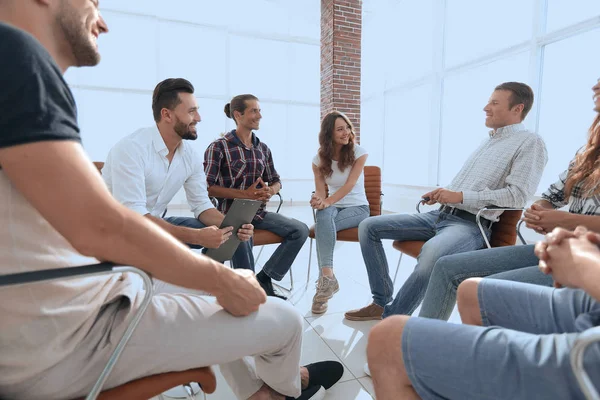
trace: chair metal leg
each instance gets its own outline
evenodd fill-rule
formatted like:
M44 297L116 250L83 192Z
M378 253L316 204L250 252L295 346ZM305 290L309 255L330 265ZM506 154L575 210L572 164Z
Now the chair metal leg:
M393 287L395 284L396 280L399 269L401 262L403 254L404 253L400 252L399 258L397 266L394 277L393 282Z
M584 357L586 349L593 344L597 344L600 340L600 327L595 327L584 332L575 342L570 355L570 361L573 372L577 379L580 388L587 400L595 400L600 399L600 395L597 390L593 382L584 367Z
M260 258L265 246L263 245L262 245L260 250L258 254L255 259L255 264L259 262L258 261Z
M308 265L307 277L306 286L308 287L310 279L310 275L312 256L313 240L314 239L310 238L309 258Z
M135 313L132 320L110 357L105 368L90 392L86 398L86 400L95 400L99 394L110 373L114 367L125 346L132 335L134 331L151 301L154 291L151 279L145 272L135 267L124 266L122 267L114 267L113 272L131 272L136 273L144 280L145 292L143 300L139 308Z
M273 286L274 286L282 290L284 290L290 293L290 295L294 288L293 279L292 268L290 268L290 278L291 280L290 287L288 288L275 282L272 282Z
M522 220L520 220L516 227L517 235L523 245L526 245L527 243L525 239L522 235L520 229L524 221Z
M189 384L184 384L183 386L186 392L188 400L195 400L196 398L194 391L195 390L191 387L191 383L187 383Z

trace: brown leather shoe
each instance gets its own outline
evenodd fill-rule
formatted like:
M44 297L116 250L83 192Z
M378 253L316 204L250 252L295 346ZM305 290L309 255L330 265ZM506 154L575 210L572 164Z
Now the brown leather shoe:
M374 303L371 304L367 306L360 309L354 310L349 311L345 313L345 317L347 320L356 321L381 320L384 308Z

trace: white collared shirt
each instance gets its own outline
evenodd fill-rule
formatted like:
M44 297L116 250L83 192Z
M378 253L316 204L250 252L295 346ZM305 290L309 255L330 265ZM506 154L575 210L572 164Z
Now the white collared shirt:
M169 203L180 189L184 187L189 205L196 218L204 211L214 207L209 198L202 157L197 154L189 142L183 140L177 149L170 164L167 158L168 150L157 126L140 129L119 141L110 151L103 169L102 174L110 192L120 203L142 215L148 214L161 218Z
M491 131L489 136L472 154L448 187L451 191L463 191L463 204L451 204L460 209L476 214L480 208L491 205L495 206L520 208L525 206L528 199L534 195L540 180L548 158L545 144L541 136L527 130L523 124L519 123ZM495 221L502 212L492 211L485 213L484 217Z

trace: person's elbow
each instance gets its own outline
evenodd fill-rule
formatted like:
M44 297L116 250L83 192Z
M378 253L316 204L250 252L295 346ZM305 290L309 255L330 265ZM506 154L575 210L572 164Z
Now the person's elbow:
M126 230L127 222L131 217L132 212L124 207L111 207L105 210L101 210L97 209L79 223L75 233L69 241L76 251L85 256L93 257L102 260L111 260L111 250L114 246L116 242L123 242Z
M517 186L512 186L514 187L509 187L509 191L511 194L513 204L507 204L506 206L512 207L521 208L525 207L529 198L533 197L535 190L521 188Z
M207 188L208 194L211 197L217 197L218 193L217 194L219 187L213 183L209 183Z

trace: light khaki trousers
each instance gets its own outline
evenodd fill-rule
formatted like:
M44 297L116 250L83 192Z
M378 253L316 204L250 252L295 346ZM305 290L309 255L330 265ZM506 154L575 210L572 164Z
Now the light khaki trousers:
M301 317L291 304L270 296L255 314L240 318L233 317L216 304L214 298L192 291L155 280L155 296L127 345L103 389L108 389L138 378L165 372L185 370L198 367L219 365L223 375L238 399L247 399L265 383L276 391L287 396L298 397L301 392L299 367L303 326ZM19 399L70 399L85 396L97 379L126 327L131 315L132 304L140 304L142 294L132 301L126 298L104 307L86 338L71 355L58 365L37 378L9 388L9 396Z

